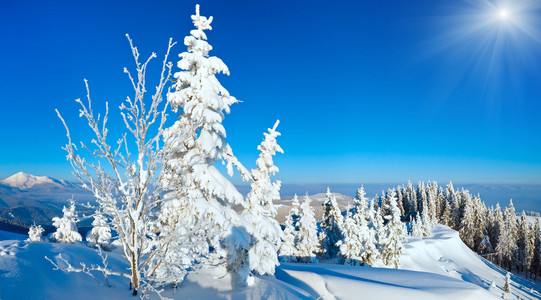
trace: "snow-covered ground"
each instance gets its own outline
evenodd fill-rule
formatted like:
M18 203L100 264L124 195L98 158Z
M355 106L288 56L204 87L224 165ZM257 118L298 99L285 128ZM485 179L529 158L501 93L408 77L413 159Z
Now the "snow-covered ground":
M402 270L393 269L343 266L325 262L318 264L283 264L276 269L275 277L259 277L255 286L246 288L233 286L231 277L220 267L205 269L190 274L177 290L168 289L163 295L177 299L367 299L492 299L501 298L506 272L476 255L459 240L458 233L444 226L437 225L431 237L422 239L410 237L405 244L406 248L402 258ZM70 245L41 242L33 243L25 241L27 236L0 231L0 299L133 299L128 290L128 281L124 278L109 277L110 287L104 285L104 277L96 275L98 282L85 274L56 271L44 257L54 258L59 252L74 265L81 261L87 264L99 264L100 258L94 250L83 245ZM541 287L518 277L512 276L512 293L504 295L506 299L541 299ZM117 253L108 253L111 268L120 270L128 266Z

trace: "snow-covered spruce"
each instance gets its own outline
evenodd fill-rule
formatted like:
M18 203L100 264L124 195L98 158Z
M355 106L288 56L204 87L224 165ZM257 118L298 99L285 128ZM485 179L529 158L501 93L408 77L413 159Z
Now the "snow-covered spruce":
M37 242L41 241L41 237L44 231L44 230L41 225L32 225L31 227L30 225L29 232L28 231L29 238L26 240L33 242Z
M285 227L283 233L282 242L279 249L279 259L284 262L297 262L298 252L296 245L297 245L299 236L299 223L300 215L299 211L300 205L297 194L295 194L291 204L291 207L289 213L286 217L285 222Z
M179 55L180 59L176 65L182 70L174 74L176 81L171 92L166 96L174 112L181 111L176 122L164 134L165 139L164 154L167 158L164 164L163 181L168 193L166 200L177 203L169 205L183 208L175 218L184 222L182 231L197 232L202 228L206 230L200 234L205 238L198 241L195 246L209 256L214 264L225 262L231 272L238 275L240 283L246 284L250 273L250 266L246 263L250 245L249 226L231 207L244 204L244 198L227 178L219 172L215 165L218 161L226 164L228 174L232 177L234 166L239 171L243 179L247 181L252 179L250 172L238 161L226 140L226 132L222 124L225 114L230 112L230 106L238 101L220 84L215 75L219 73L229 74L228 68L218 57L208 56L213 47L206 41L205 29L210 31L212 19L201 16L197 4L196 14L191 16L195 27L184 40L187 50ZM180 235L174 242L182 245L187 240ZM203 249L214 248L212 254ZM185 211L189 216L183 215Z
M376 244L376 233L374 229L369 226L368 205L363 186L358 191L355 200L355 205L353 209L348 209L346 217L343 226L343 239L338 242L340 252L339 255L342 263L350 265L372 265L377 261L379 254Z
M310 205L311 200L307 193L303 198L304 200L300 206L300 217L298 223L298 237L296 246L297 250L297 259L299 262L310 263L314 263L318 262L316 255L318 250L319 244L317 232L317 227L313 209Z
M97 212L94 216L94 219L92 223L92 229L87 233L86 240L90 247L100 247L105 250L109 250L111 246L112 233L106 218L101 213Z
M327 188L326 199L323 203L323 212L322 221L320 225L321 231L319 237L320 245L320 249L319 251L321 255L326 258L334 258L339 251L337 243L344 238L341 227L344 220L335 198L331 193L329 188Z
M417 216L410 221L410 234L415 237L424 237L423 221L421 216L419 215L421 214L417 214Z
M360 224L355 223L355 221L352 216L351 210L348 207L346 215L344 219L343 232L344 237L340 242L339 240L337 244L340 250L340 257L343 264L357 266L363 265L364 261L362 260L360 255L364 248L360 235L362 231Z
M397 206L395 193L392 189L388 205L390 214L384 217L387 223L383 228L383 233L379 239L380 247L381 259L384 264L397 269L400 265L400 256L403 250L403 246L402 242L405 238L407 232L404 224L400 220L400 211Z
M251 271L261 275L267 274L273 275L275 270L275 266L279 265L277 253L281 244L282 236L282 231L279 224L274 218L277 211L272 202L280 199L280 181L272 182L270 176L278 172L278 168L274 165L272 157L278 152L284 153L276 141L276 137L281 134L275 130L280 121L276 121L272 129L268 129L269 133L264 133L265 138L262 143L258 147L260 154L256 162L258 168L251 170L252 178L251 189L247 196L242 216L248 225L247 228L251 238L246 264L249 264ZM252 278L248 278L247 285L253 284Z
M497 244L496 251L500 265L506 266L509 271L513 263L513 256L517 248L518 230L517 217L516 219L515 210L511 199L509 206L504 210L503 217L503 222Z
M62 243L74 243L82 240L82 238L78 231L76 223L77 223L78 219L75 209L75 203L72 201L69 207L63 207L63 217L53 217L53 224L57 229L51 236L54 241Z

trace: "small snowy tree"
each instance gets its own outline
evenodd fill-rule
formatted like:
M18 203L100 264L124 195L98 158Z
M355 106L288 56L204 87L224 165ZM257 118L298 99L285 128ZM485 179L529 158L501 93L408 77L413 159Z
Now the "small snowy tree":
M517 248L517 238L518 226L516 218L515 211L513 204L511 199L509 206L505 210L503 216L503 226L501 227L500 234L498 240L498 244L496 248L496 252L498 256L500 263L503 264L507 263L507 268L510 272L512 266L513 260L513 256Z
M506 275L506 279L505 284L503 288L504 292L506 293L510 293L511 291L511 287L510 272L507 272Z
M474 206L475 204L471 198L467 198L465 201L464 214L462 218L460 226L459 233L461 239L470 249L475 250L475 236L477 228L475 226L475 220L477 211Z
M375 232L376 244L377 245L381 244L380 243L380 239L382 238L383 234L384 221L381 213L381 209L376 205L375 200L372 200L369 205L368 212L367 212L369 224L369 227Z
M356 197L354 199L354 203L353 214L360 213L361 215L365 215L368 207L368 198L366 197L366 193L364 189L364 186L361 186L357 191Z
M251 189L246 198L245 206L242 215L249 224L251 240L247 258L250 270L261 275L268 274L273 275L275 270L275 266L279 265L277 253L281 243L282 235L282 231L279 224L274 218L277 211L272 202L280 199L280 181L271 182L270 176L278 172L278 168L274 165L272 157L278 152L284 153L276 141L276 137L281 134L275 130L280 121L277 121L272 129L269 128L269 133L265 133L265 140L257 147L261 152L256 162L258 167L251 171L253 180L251 185ZM249 285L254 282L250 277Z
M485 235L482 240L479 246L478 251L481 254L488 254L493 252L494 250L494 249L490 241L490 238L487 236L489 235Z
M363 194L361 203L357 208L361 207L365 207L365 209L354 209L352 213L348 208L348 212L344 221L343 230L344 237L342 241L339 242L340 255L342 263L352 265L372 265L377 261L379 254L376 244L376 232L369 226L366 206L362 202L365 202Z
M535 227L533 226L528 226L528 228L525 247L524 252L524 266L526 273L530 273L532 269L532 264L534 257L535 246L536 242Z
M313 209L310 205L311 200L307 193L304 197L304 200L300 207L300 213L298 237L298 241L296 247L298 251L298 261L306 263L314 263L318 262L316 255L318 248L319 243L318 242L317 227Z
M100 213L94 214L94 220L92 223L92 229L87 233L86 240L89 246L94 247L100 247L106 250L110 249L112 235L111 230L109 226L105 217Z
M295 194L292 202L290 211L285 220L285 228L283 232L283 241L280 246L279 250L280 260L284 262L296 262L298 255L297 247L296 246L298 242L299 232L299 222L300 218L299 209L299 203L297 195Z
M396 204L396 198L394 192L390 196L389 208L390 214L385 216L385 218L388 222L383 229L383 234L379 241L380 245L381 258L384 264L397 269L400 265L400 258L403 248L402 242L405 238L407 232L405 226L400 219L400 211Z
M44 230L41 225L32 225L31 227L30 225L29 232L28 231L29 238L26 240L33 242L37 242L41 241L41 237L44 231Z
M415 237L424 237L424 227L423 220L420 214L416 214L418 215L410 221L410 234Z
M335 198L331 193L329 188L327 188L326 199L323 204L323 218L320 225L321 233L319 238L320 242L320 252L327 258L331 258L335 257L339 250L337 244L338 241L342 240L343 236L341 228L343 221L343 216L342 216Z
M63 217L53 217L53 225L58 229L52 234L52 238L56 241L62 243L74 243L78 241L82 241L82 236L78 233L76 224L78 220L77 215L75 209L75 203L72 201L69 207L63 207Z
M360 235L361 231L360 226L358 226L352 216L351 211L348 206L346 217L344 218L343 229L343 239L336 244L339 246L339 255L342 263L349 265L362 265L363 261L361 260L360 255L363 246Z

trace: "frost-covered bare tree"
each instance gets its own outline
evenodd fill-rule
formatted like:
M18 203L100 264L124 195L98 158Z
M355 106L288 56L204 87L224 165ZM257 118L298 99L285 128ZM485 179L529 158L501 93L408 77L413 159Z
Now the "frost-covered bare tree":
M80 148L88 151L82 155L72 140L68 126L58 111L56 112L67 130L68 144L63 148L68 153L67 158L73 167L75 176L82 182L84 187L94 194L99 210L108 221L112 230L117 233L117 238L125 258L129 264L129 273L115 272L100 267L95 270L128 277L135 296L141 288L152 288L148 283L154 274L148 266L166 245L155 243L155 219L153 215L161 201L160 195L162 191L159 180L162 163L161 156L161 142L166 116L167 103L163 97L171 72L172 64L167 62L168 55L174 43L170 40L162 65L160 78L152 95L148 98L146 74L149 63L156 56L155 52L144 62L140 62L140 53L127 35L135 62L137 72L134 77L125 67L124 71L128 76L134 89L134 97L128 97L120 106L121 115L127 130L118 141L111 143L109 139L108 120L108 103L104 115L96 114L93 109L88 83L85 79L88 103L77 98L76 102L80 105L80 117L85 118L95 137L89 144L81 143Z

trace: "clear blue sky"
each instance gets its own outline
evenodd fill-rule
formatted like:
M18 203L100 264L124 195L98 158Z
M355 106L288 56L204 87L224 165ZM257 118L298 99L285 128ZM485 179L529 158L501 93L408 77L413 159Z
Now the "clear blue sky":
M182 41L192 28L190 16L199 2L202 15L214 17L213 30L208 33L213 55L220 57L229 67L232 76L220 76L219 81L243 103L234 105L225 122L229 141L240 160L252 168L263 132L279 118L282 135L278 140L286 152L275 160L281 171L279 177L284 183L346 183L403 182L410 180L432 180L468 183L541 183L541 36L536 28L541 28L541 13L534 1L511 1L512 5L486 1L428 0L318 1L63 1L29 1L3 0L0 6L0 178L22 170L37 175L70 178L71 168L61 147L66 141L64 130L54 111L58 107L72 128L75 140L87 140L90 136L78 116L74 98L85 98L83 79L89 79L95 110L103 110L105 100L111 104L111 131L121 130L117 107L131 91L122 67L133 68L130 50L124 34L129 33L144 56L153 51L163 55L169 36L179 42L171 59L176 62L176 54L186 50Z

